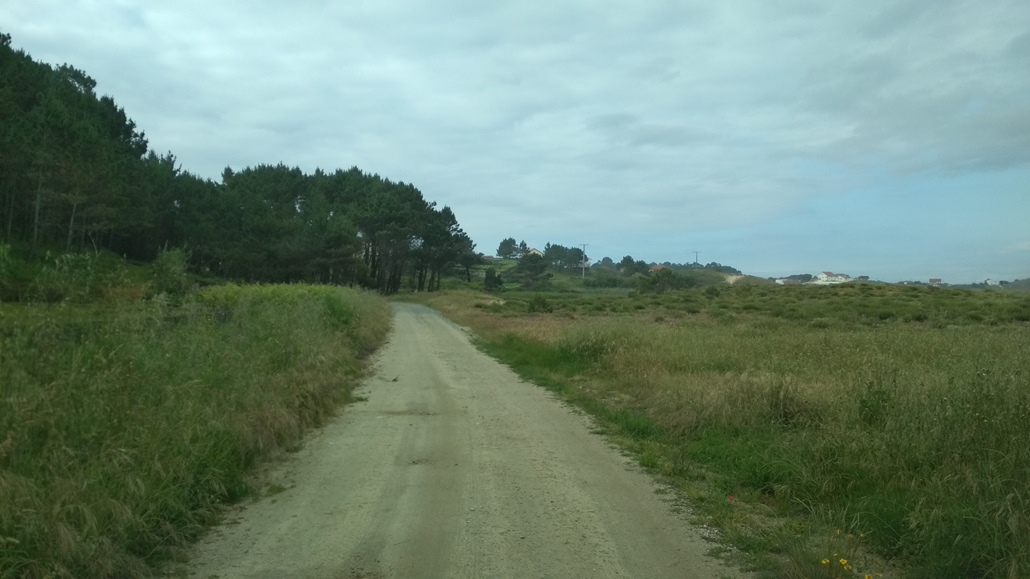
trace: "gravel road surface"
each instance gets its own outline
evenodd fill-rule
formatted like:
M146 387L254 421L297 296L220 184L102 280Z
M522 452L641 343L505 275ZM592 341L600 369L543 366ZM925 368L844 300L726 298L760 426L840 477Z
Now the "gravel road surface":
M375 373L357 393L368 398L352 406L307 441L304 448L273 468L268 478L286 489L240 507L195 548L190 565L193 576L203 578L615 578L718 578L743 576L704 554L711 546L658 491L656 483L591 430L590 420L564 406L545 390L520 380L511 370L473 348L465 332L428 307L398 303L392 337L380 353Z

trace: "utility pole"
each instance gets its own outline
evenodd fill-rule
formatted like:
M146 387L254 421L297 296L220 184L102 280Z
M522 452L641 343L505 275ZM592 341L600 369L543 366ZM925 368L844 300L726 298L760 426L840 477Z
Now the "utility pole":
M697 264L698 262L698 256L699 252L697 251L692 252L695 253L695 262L693 263Z
M580 244L582 248L583 252L582 264L582 279L585 279L585 270L587 258L586 257L586 248L588 244L582 243L584 244Z

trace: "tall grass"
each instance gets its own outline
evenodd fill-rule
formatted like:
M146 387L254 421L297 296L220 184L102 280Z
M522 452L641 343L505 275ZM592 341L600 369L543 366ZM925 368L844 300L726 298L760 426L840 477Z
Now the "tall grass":
M997 302L993 295L898 292L895 297L914 296L910 303L892 304L885 289L877 301L852 305L898 312L924 310L941 319L962 320L962 326L901 320L849 323L841 317L817 324L804 315L792 320L771 312L794 297L814 302L803 307L810 312L827 312L818 299L841 300L840 292L810 294L788 290L762 314L740 310L721 315L710 305L695 315L670 316L671 295L655 304L638 295L636 314L611 315L606 307L596 315L562 315L559 302L553 314L505 318L504 312L445 303L451 314L478 331L487 348L531 377L543 380L602 417L611 415L646 453L661 446L661 456L644 457L644 462L685 481L703 476L716 492L696 499L713 514L727 507L726 497L772 507L783 515L842 529L845 535L862 536L864 548L908 567L911 577L1030 577L1030 356L1030 328L1025 323L996 321L1008 311L1020 316L1021 301ZM819 565L833 554L813 551L813 540L759 526L728 532L748 540L760 540L762 548L787 555L779 576L807 577L840 568ZM984 323L972 323L949 298L986 313Z
M23 308L0 323L0 577L142 577L200 531L222 503L247 494L247 471L258 461L275 451L296 444L302 431L327 419L345 399L362 369L362 358L383 340L389 324L388 308L380 298L344 289L300 286L225 286L208 289L176 307L161 298L117 308L84 310L68 306Z

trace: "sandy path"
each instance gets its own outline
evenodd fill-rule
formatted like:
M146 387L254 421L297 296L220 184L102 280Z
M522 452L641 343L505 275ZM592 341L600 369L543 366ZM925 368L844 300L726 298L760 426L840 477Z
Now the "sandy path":
M195 577L302 578L528 577L575 578L638 577L714 578L740 576L703 555L711 545L657 494L655 484L590 430L589 420L565 408L543 389L524 383L507 368L474 349L462 330L427 307L397 304L394 333L379 358L376 375L358 392L369 399L350 407L272 473L288 490L247 505L196 548L191 566Z

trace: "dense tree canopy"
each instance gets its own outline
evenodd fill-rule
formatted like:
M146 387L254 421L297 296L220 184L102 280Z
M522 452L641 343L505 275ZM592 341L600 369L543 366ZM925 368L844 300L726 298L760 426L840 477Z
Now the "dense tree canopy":
M514 280L519 282L524 288L531 289L540 287L548 281L553 275L547 272L548 265L544 257L533 253L528 253L520 258L516 267L512 270L510 275Z
M546 243L543 255L545 262L557 271L575 270L584 267L587 257L581 248L576 247L570 248L561 245Z
M604 259L608 262L603 261L597 265L603 267L614 266L625 275L644 274L648 273L652 265L660 265L665 268L677 271L704 270L735 275L742 275L739 269L713 262L703 265L697 262L680 264L678 263L666 262L659 264L654 263L650 264L641 260L635 261L632 256L627 255L617 264L612 263L609 257Z
M619 271L628 276L635 274L643 274L649 272L649 265L645 262L641 260L634 261L633 257L628 255L622 258L617 267L618 267Z
M514 238L509 237L500 242L496 255L503 259L507 259L516 258L518 251L518 244Z
M430 290L439 288L441 276L460 263L467 277L474 262L473 243L460 227L452 210L426 201L415 186L350 169L306 174L296 167L261 165L236 172L227 167L219 184L182 170L171 153L159 155L149 150L145 136L111 97L95 95L96 83L86 73L66 64L55 68L12 48L10 35L0 35L0 241L25 243L34 249L108 249L132 259L150 260L164 247L188 247L193 267L237 279L274 282L307 281L364 285L388 293L401 289Z
M513 237L502 239L498 247L497 256L503 259L517 259L522 257L529 252L529 248L524 240L517 243Z

